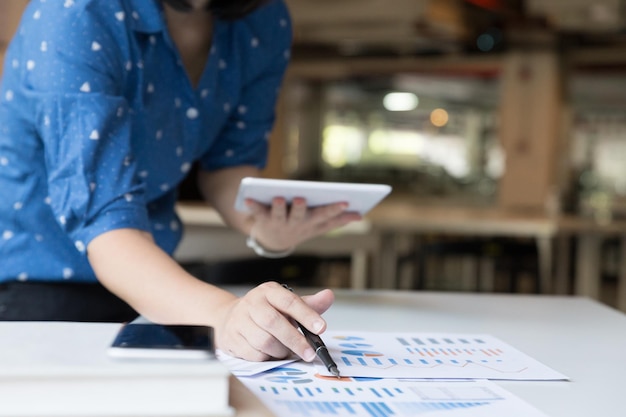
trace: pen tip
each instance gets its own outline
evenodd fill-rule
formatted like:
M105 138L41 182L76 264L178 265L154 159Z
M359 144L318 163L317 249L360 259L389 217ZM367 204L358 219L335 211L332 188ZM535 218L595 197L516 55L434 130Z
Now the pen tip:
M331 367L329 370L332 374L338 378L340 378L340 373L337 367Z

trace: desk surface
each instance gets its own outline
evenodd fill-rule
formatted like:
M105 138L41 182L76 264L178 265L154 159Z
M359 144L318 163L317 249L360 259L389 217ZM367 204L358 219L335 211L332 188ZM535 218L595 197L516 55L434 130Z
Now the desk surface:
M567 382L497 381L499 385L520 397L552 417L620 417L624 415L622 396L624 392L623 381L626 374L626 315L587 298L575 297L471 294L446 293L337 290L335 304L325 315L330 329L339 330L426 332L487 333L499 338L572 379ZM246 397L246 389L236 382L231 389L233 404L240 410L238 416L271 416L255 398ZM298 293L307 294L307 289L299 289Z
M575 297L444 293L396 291L361 291L337 290L335 303L325 315L331 330L410 332L480 333L491 334L554 369L570 377L571 381L536 382L532 381L497 381L498 384L552 417L622 417L624 413L622 397L624 393L623 382L626 371L626 315L587 298ZM238 417L267 417L271 415L258 399L252 396L240 382L232 378L230 393L231 404L236 408ZM107 325L93 328L102 330L101 335L107 344L116 328ZM245 293L246 288L230 288L237 294ZM304 295L313 291L301 288L295 290ZM4 330L16 328L16 324L4 326ZM77 329L92 324L79 323ZM5 339L10 340L12 335L4 332Z

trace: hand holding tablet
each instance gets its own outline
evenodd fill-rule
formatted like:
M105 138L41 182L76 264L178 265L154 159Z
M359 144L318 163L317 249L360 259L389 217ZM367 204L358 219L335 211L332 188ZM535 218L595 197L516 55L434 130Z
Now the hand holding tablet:
M390 185L377 184L311 181L272 179L245 177L241 182L236 199L235 208L239 211L245 212L249 211L244 201L249 198L269 206L275 197L284 197L288 204L295 198L300 197L306 199L308 207L316 207L346 201L349 205L347 211L356 212L363 215L369 211L391 192Z

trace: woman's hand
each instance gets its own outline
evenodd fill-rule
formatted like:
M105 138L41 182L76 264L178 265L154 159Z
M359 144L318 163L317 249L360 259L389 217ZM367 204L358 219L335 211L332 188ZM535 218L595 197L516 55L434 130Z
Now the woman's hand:
M256 287L243 296L230 303L225 318L216 330L218 348L233 356L253 361L260 361L277 358L285 358L294 353L306 361L311 361L317 356L304 337L294 325L294 319L313 332L320 335L326 328L326 324L320 315L330 307L334 300L332 291L324 290L310 296L300 297L276 282L267 282Z
M304 241L323 234L353 221L362 219L359 213L346 211L350 207L343 202L312 208L308 208L305 198L295 198L289 208L284 198L279 197L273 198L271 208L253 200L246 200L246 205L250 208L254 221L251 234L264 248L274 251L282 251L293 247Z

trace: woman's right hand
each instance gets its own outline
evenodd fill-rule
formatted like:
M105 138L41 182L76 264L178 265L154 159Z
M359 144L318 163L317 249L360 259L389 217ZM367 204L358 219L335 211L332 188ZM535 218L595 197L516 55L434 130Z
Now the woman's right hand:
M217 347L233 356L252 361L286 358L294 353L306 361L312 361L317 355L294 324L294 319L314 333L321 334L326 328L326 323L321 316L334 302L334 294L329 290L322 290L313 295L300 297L276 282L268 282L255 287L244 296L227 303L223 321L216 330Z

